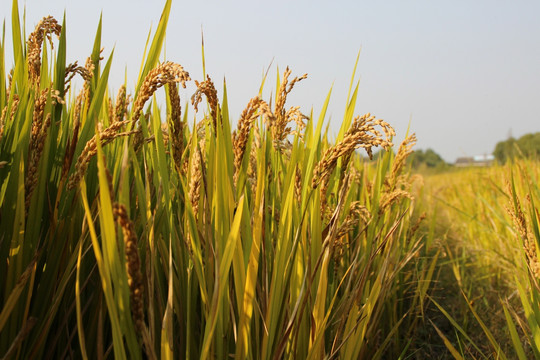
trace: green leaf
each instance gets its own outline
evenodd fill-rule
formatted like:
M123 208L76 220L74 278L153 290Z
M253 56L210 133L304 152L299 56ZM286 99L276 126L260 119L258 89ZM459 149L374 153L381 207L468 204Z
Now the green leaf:
M102 26L102 14L100 14L100 18L98 24L94 41L92 52L90 57L92 62L94 66L94 71L91 83L92 85L91 90L92 92L96 89L98 81L100 80L100 68L101 48ZM93 95L91 93L91 98Z
M245 284L241 306L239 325L239 335L236 348L236 359L247 358L249 350L250 323L253 313L253 307L255 300L255 290L257 283L257 276L259 265L259 256L261 248L262 233L263 229L264 203L264 181L266 177L266 168L262 166L257 169L257 185L254 204L253 231L253 241L250 252L248 264ZM265 152L261 152L260 163L265 163Z
M148 53L146 59L146 61L141 73L140 73L134 97L136 99L141 86L147 74L157 65L159 58L160 53L164 42L167 25L171 8L172 0L167 0L164 7L158 26Z
M430 320L430 321L432 325L435 329L443 341L445 345L455 359L459 360L463 360L463 358L459 352L452 344L444 334L444 333L439 330L439 328Z
M85 211L86 219L92 242L92 246L96 260L97 265L99 270L102 287L106 302L112 330L114 356L118 359L126 359L126 355L122 337L122 331L115 301L112 287L111 274L108 264L102 253L98 238L98 236L93 223L93 218L88 201L85 195L87 193L86 188L86 183L83 177L80 184L81 190L81 197Z
M210 357L210 347L213 339L213 335L216 327L220 306L225 288L228 283L228 277L234 253L240 238L240 227L244 205L243 198L240 198L238 204L239 204L231 227L222 258L219 264L219 272L216 278L216 284L217 288L213 295L210 316L206 324L203 341L202 349L200 357L204 359Z
M25 63L24 58L24 53L23 42L21 34L21 26L19 17L18 2L17 0L13 0L12 5L12 14L11 18L12 28L12 42L14 57L15 64L20 64Z
M510 333L512 342L517 355L520 360L526 360L527 358L524 351L519 334L518 334L515 326L511 316L510 315L506 305L502 304L505 316Z
M63 20L62 25L62 29L59 40L58 49L56 54L56 58L55 79L54 81L55 89L59 91L59 95L62 99L64 96L65 79L66 57L66 17L64 12ZM60 105L55 115L55 119L59 119L61 107Z

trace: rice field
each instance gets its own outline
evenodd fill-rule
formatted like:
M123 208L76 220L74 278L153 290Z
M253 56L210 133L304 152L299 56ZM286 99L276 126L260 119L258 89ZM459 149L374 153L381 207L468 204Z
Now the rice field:
M247 100L240 118L230 118L226 85L216 85L202 63L204 78L194 80L177 59L161 60L171 1L167 1L157 27L148 40L136 86L109 87L113 51L101 48L101 22L88 58L68 65L65 24L47 16L27 33L16 0L12 1L12 50L5 47L5 29L0 44L0 272L0 358L5 359L106 359L211 359L315 359L540 358L539 263L538 163L526 160L503 166L423 176L411 172L409 158L416 142L415 134L396 134L391 124L371 114L355 114L358 85L353 71L344 117L337 135L329 133L326 112L331 92L318 115L287 103L288 94L301 88L307 74L296 73L296 69L276 69L275 83L263 77L260 92ZM13 52L14 67L8 70L3 62L7 52ZM197 88L189 98L179 98L188 83ZM263 99L264 88L272 88L272 99ZM375 150L383 154L370 161Z
M503 166L499 165L488 168L472 168L426 177L421 202L438 219L439 239L443 248L444 258L439 264L441 273L440 285L435 285L434 295L431 300L444 315L442 323L453 326L452 345L447 346L454 358L479 358L524 359L539 358L538 336L539 314L538 260L539 228L540 216L537 205L540 200L538 181L540 174L540 167L537 160L517 160ZM448 291L437 290L443 283Z

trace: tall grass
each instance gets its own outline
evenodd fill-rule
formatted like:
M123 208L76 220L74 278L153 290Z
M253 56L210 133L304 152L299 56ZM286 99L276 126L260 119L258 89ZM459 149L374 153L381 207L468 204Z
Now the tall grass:
M292 78L290 69L278 75L274 105L255 94L237 122L229 118L226 87L218 91L209 77L199 82L190 106L182 107L178 87L191 80L187 71L175 62L159 62L171 4L168 0L147 51L132 98L122 86L115 97L107 82L114 54L101 51L101 21L86 65L66 64L66 25L44 17L25 43L17 1L13 1L11 30L15 67L9 71L0 63L0 108L2 112L0 136L0 273L4 274L0 289L0 354L6 358L230 358L268 359L281 358L397 358L407 352L420 325L437 257L426 257L431 241L415 233L418 226L411 189L414 181L403 168L415 137L408 137L395 155L391 150L375 164L363 159L356 149L391 148L394 132L390 125L368 114L354 117L358 85L349 92L346 114L334 143L323 130L330 93L318 117L304 115L298 107L286 107L287 96L306 76ZM84 85L79 93L70 85L74 76L82 78ZM154 95L156 91L165 91L167 103L160 107ZM6 49L2 39L0 50L3 60Z

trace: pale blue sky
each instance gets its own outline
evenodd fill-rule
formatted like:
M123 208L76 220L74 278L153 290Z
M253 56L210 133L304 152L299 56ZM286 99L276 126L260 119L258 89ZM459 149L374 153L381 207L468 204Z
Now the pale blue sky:
M201 51L201 25L204 31L207 72L212 76L221 96L222 80L226 76L231 115L236 119L251 97L257 93L263 72L273 60L266 96L274 90L276 65L282 70L289 65L296 76L307 72L309 77L298 85L289 98L287 106L300 105L305 114L312 108L317 116L330 87L334 89L330 105L331 133L337 134L344 111L348 87L357 53L361 50L357 74L360 84L356 114L371 113L386 120L396 128L398 144L403 138L412 117L411 129L418 135L418 149L433 148L449 162L460 156L491 153L497 141L504 140L511 131L514 137L540 130L540 1L430 1L424 0L372 2L360 1L173 1L167 34L166 59L182 64L195 80L202 80ZM27 33L31 32L40 18L50 14L61 20L65 8L67 16L68 40L68 63L77 60L83 64L91 49L99 16L103 10L103 44L106 56L115 48L111 86L115 92L124 80L124 69L128 68L128 87L135 83L148 30L158 24L164 0L128 1L19 0L19 7L27 6ZM0 18L6 19L7 39L10 35L11 0L0 0ZM11 56L6 56L7 68L12 64ZM185 94L183 101L193 92L191 87Z

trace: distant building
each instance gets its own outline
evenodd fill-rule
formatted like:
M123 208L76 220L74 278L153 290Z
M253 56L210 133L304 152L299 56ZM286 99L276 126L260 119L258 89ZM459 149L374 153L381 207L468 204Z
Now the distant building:
M472 167L470 166L479 167L484 167L491 166L493 163L495 159L493 155L477 155L479 156L467 157L461 157L457 159L454 165L457 167Z
M457 158L454 165L457 167L465 167L472 166L474 159L473 157L461 157Z

